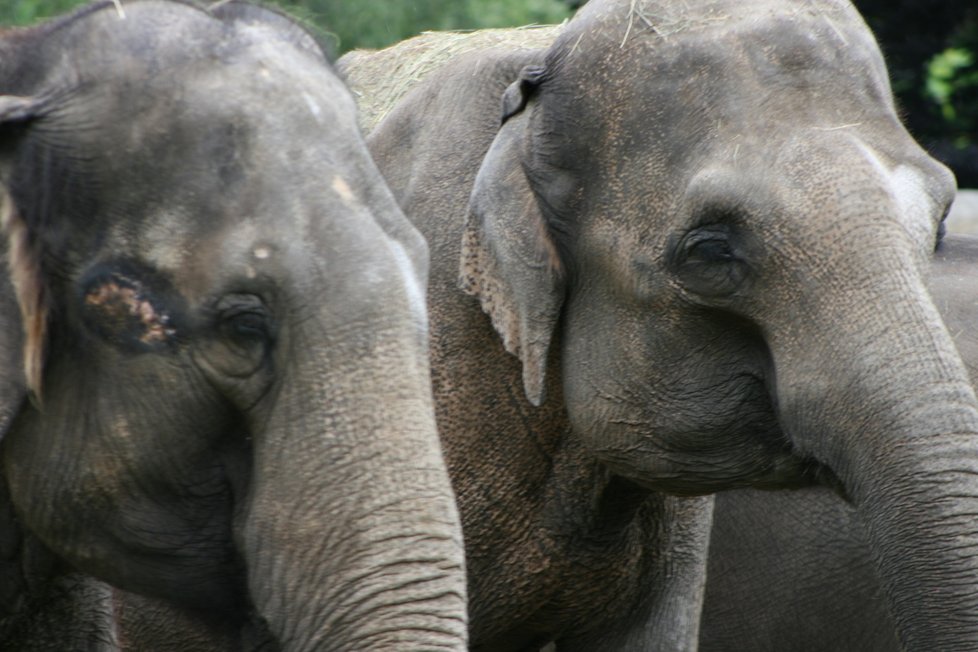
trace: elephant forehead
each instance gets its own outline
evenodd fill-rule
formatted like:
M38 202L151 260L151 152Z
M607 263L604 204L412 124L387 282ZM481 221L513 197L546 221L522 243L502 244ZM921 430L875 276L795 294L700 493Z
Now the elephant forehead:
M862 21L848 0L760 0L748 3L737 0L690 0L682 2L673 2L669 0L609 0L604 2L591 3L581 9L564 33L563 40L573 42L581 38L581 32L595 32L595 26L608 33L609 40L618 39L622 46L633 36L640 38L648 36L664 41L705 31L725 31L744 22L754 25L762 25L766 19L786 17L800 23L813 17L827 18L842 24Z
M582 94L577 88L575 105L595 119L611 122L617 110L607 99L634 106L645 124L659 112L667 122L670 104L692 119L712 120L727 113L746 113L748 121L790 114L791 121L816 119L838 126L840 106L878 107L892 113L888 81L883 61L872 35L856 12L846 3L766 3L712 2L673 3L668 6L641 2L594 9L599 14L591 23L580 14L561 35L548 55L547 65L557 71L547 83L558 91L601 84L602 93ZM594 23L604 23L605 29L595 29Z
M216 98L225 83L215 86L203 83L187 83L178 99L160 101L133 118L109 145L95 143L104 150L83 165L94 167L89 172L100 181L93 186L101 195L102 213L113 216L107 242L157 267L188 278L188 291L196 283L208 287L215 257L243 276L255 275L256 265L275 263L276 253L289 248L295 262L306 258L307 243L314 241L313 233L327 222L350 221L351 213L361 218L368 208L360 190L362 174L356 169L366 154L332 136L324 121L332 130L342 121L335 114L335 104L324 101L318 92L305 92L278 79L268 80L269 93L289 96L281 101L282 112L275 115L247 99L262 94L262 81L252 82L252 90L238 88L223 99ZM334 238L357 238L362 229L334 227ZM353 104L342 118L348 122L347 134L355 133Z
M278 247L270 244L272 237L257 221L246 215L225 222L218 228L202 231L199 216L170 211L162 211L148 222L148 227L133 244L137 257L157 269L164 271L172 278L175 285L191 304L196 303L213 292L220 276L255 278L261 270L262 264ZM221 261L220 265L214 265L215 260Z
M73 60L60 71L59 90L89 104L89 115L108 120L118 129L142 130L147 136L166 130L168 122L206 120L208 115L222 114L240 123L246 118L254 124L264 121L266 129L284 130L282 122L305 128L309 122L328 132L347 131L355 124L353 101L327 63L306 44L287 43L273 26L245 23L226 24L198 8L177 3L137 3L121 12L103 10L79 22L76 39L71 43ZM63 43L55 42L49 47L64 49Z

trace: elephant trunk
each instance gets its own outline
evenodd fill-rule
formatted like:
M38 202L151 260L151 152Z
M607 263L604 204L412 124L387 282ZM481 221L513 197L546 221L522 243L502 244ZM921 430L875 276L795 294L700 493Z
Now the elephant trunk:
M323 306L304 306L311 314L295 316L296 327L283 337L289 364L274 398L265 423L254 427L254 468L240 547L248 562L250 591L257 612L284 650L462 650L466 649L466 596L460 523L435 428L424 334L419 319L406 319L405 296L389 291L382 274L381 279L339 310Z
M833 469L869 529L873 552L904 647L909 650L973 650L978 642L978 467L978 404L954 345L910 260L898 266L878 266L874 269L903 270L871 279L849 279L846 302L835 298L806 311L810 322L803 332L785 333L773 347L782 421L797 450Z
M907 440L922 435L921 441L906 444L903 450L889 455L888 463L875 460L867 463L874 470L853 481L852 496L861 518L866 524L879 571L902 642L906 650L973 650L978 640L978 531L975 516L978 505L978 459L975 426L964 422L975 419L973 415L965 416L962 411L944 420L949 430L939 435L920 431L900 438Z

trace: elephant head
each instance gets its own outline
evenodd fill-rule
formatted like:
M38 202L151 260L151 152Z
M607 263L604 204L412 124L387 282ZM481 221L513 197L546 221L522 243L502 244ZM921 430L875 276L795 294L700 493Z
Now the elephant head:
M210 12L186 2L101 2L34 28L0 32L0 179L5 190L6 275L0 283L2 300L0 426L2 466L17 518L66 563L128 591L266 627L284 650L465 648L465 589L460 526L434 425L426 347L426 244L400 212L371 160L357 128L353 101L309 35L277 13L232 3Z
M471 197L461 264L461 286L480 300L510 352L520 357L527 399L539 405L547 387L559 381L575 437L614 472L649 488L688 495L744 486L783 487L825 482L848 496L870 525L874 554L905 645L910 649L970 649L978 638L978 527L978 405L961 361L924 284L927 262L955 188L953 176L915 144L897 118L883 61L870 32L848 1L784 2L593 0L568 24L539 65L526 67L503 96L502 125L482 163Z

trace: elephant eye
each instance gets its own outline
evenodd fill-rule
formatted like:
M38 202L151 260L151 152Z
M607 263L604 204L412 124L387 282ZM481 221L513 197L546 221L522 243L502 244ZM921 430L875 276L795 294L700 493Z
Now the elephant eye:
M232 315L226 319L228 331L233 337L266 340L269 335L269 330L264 315L253 312L244 312Z
M686 253L686 264L704 263L707 264L728 262L734 260L735 257L729 243L725 238L707 237L693 237L689 243Z
M674 268L681 283L690 292L707 297L720 297L732 294L741 287L748 275L749 268L742 256L738 254L736 235L731 228L724 225L712 225L692 230L679 240L673 254Z
M260 373L271 373L273 363L272 348L275 342L276 330L272 311L264 300L258 295L245 293L230 293L220 297L209 306L206 336L199 337L193 350L194 359L210 377L227 391L233 393L238 391L239 383Z
M269 311L260 297L248 294L232 294L225 296L217 303L216 307L219 329L225 337L245 345L257 342L266 343L272 341L273 331Z

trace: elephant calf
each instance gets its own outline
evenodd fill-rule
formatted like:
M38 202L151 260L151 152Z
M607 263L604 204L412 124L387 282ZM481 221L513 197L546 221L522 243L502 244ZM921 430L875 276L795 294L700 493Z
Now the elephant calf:
M466 602L460 524L435 428L426 345L427 246L398 208L372 161L357 127L354 102L310 35L282 15L236 2L216 4L212 10L181 1L102 1L36 27L0 31L0 180L4 194L0 290L0 519L0 625L15 621L37 587L68 566L226 630L263 632L282 650L466 649Z

